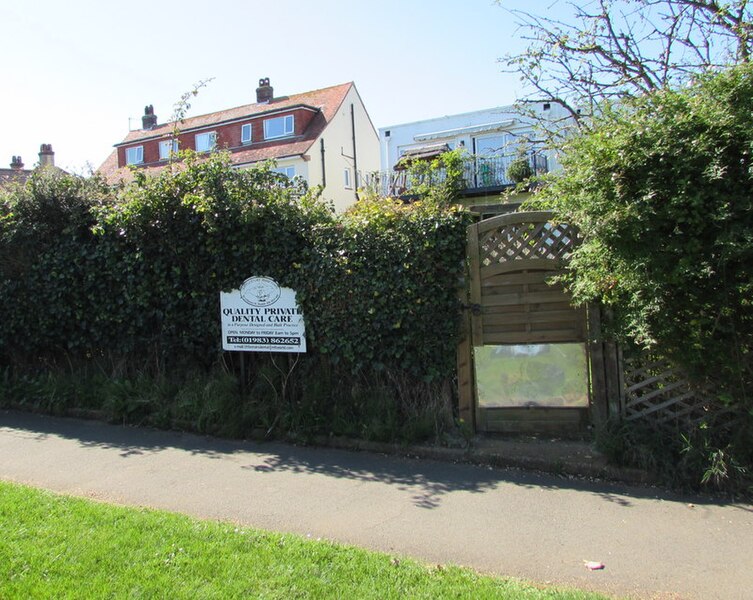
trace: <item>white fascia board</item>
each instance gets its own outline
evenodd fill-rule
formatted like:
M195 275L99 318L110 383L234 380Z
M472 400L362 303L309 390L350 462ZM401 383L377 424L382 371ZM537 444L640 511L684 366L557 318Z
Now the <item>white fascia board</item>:
M462 134L466 134L498 131L508 129L517 124L517 119L510 119L504 121L473 126L463 127L434 132L418 134L414 136L414 141L423 141L452 138Z

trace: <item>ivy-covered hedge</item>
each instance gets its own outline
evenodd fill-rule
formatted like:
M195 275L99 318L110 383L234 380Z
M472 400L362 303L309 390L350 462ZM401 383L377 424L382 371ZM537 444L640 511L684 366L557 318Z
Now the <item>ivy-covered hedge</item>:
M309 271L301 270L298 286L313 340L319 351L356 369L389 367L429 381L451 376L454 369L458 309L457 290L462 272L467 215L454 208L439 208L431 203L407 205L391 200L362 201L334 225L322 231L318 239L317 254Z
M355 402L352 390L363 390L364 382L377 382L397 406L423 385L439 391L453 375L458 318L457 285L462 272L467 214L431 200L409 206L387 200L365 200L344 216L336 217L325 202L269 169L233 170L223 155L202 159L193 156L153 177L139 173L131 184L112 189L99 179L67 175L55 170L41 170L24 186L0 191L0 304L5 312L0 322L0 363L5 369L5 382L57 372L97 371L113 378L174 377L214 372L219 365L236 371L238 359L221 351L218 292L235 288L250 275L267 275L296 290L306 321L309 349L281 399L283 377L274 356L249 355L249 390L267 384L281 401L297 403L314 388L320 389L318 402L337 391L341 402ZM350 419L365 415L350 407ZM327 432L327 423L321 423L318 432Z

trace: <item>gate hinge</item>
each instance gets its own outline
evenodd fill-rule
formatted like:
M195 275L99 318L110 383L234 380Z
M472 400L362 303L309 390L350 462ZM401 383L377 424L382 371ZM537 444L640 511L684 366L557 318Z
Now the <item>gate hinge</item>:
M464 310L470 310L473 315L477 316L481 315L482 311L482 307L480 304L476 304L470 303L472 304L462 304L461 307Z

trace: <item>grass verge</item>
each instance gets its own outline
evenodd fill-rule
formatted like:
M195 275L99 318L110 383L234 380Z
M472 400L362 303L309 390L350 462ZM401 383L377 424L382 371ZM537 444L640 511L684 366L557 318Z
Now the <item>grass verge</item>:
M462 568L431 566L329 542L307 540L298 536L275 534L212 521L199 520L160 511L119 507L64 496L0 481L0 597L5 598L243 598L434 598L595 599L604 597L586 592L541 588L515 580L486 577Z

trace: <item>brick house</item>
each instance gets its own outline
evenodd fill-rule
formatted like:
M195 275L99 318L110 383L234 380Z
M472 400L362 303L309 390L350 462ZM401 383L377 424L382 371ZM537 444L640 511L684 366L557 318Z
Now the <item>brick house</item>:
M130 178L132 168L157 169L164 167L175 150L191 149L201 153L223 148L229 152L232 164L241 169L271 159L275 161L277 170L291 177L302 177L310 187L323 186L323 197L333 202L337 210L344 210L357 199L357 190L362 174L379 170L379 142L377 134L353 82L293 95L276 97L268 79L260 79L255 103L184 119L178 126L179 131L175 135L175 123L158 124L152 105L146 107L142 119L142 129L130 132L97 171L112 182Z

